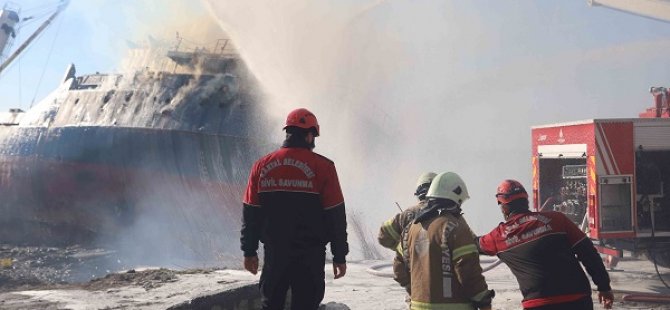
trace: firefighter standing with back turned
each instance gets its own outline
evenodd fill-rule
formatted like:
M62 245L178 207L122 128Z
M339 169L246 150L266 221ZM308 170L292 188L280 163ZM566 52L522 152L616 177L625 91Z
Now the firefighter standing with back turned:
M263 309L284 309L287 290L291 288L291 310L317 310L324 296L325 284L324 280L325 246L329 241L333 259L333 267L335 280L346 274L346 262L345 257L348 253L345 206L334 163L328 159L312 151L315 145L314 140L320 133L316 117L309 110L301 108L291 112L286 119L286 139L280 149L261 158L253 165L243 201L243 222L241 232L241 247L244 253L244 268L255 275L258 269L257 249L259 240L264 244L264 264L259 284Z
M383 223L379 230L378 241L381 245L396 252L393 263L394 280L410 293L410 277L402 256L401 236L404 230L413 222L416 215L426 204L426 194L432 181L437 174L433 172L426 172L419 177L417 181L416 189L414 194L420 202L418 204L398 213L392 218Z
M588 237L567 217L563 213L551 211L545 212L533 212L529 210L528 194L521 184L514 180L505 180L498 187L496 197L506 221L487 234L479 238L478 244L481 252L488 255L497 255L511 270L517 279L523 298L522 304L524 309L545 310L591 310L593 306L589 281L579 263L581 262L597 287L599 300L607 310L612 307L613 299L609 277L601 258Z
M469 197L465 182L454 172L445 172L437 175L432 182L427 194L428 202L415 219L413 224L403 233L403 257L410 269L411 283L411 310L431 310L491 309L491 301L495 294L489 290L482 273L474 235L461 213L461 206Z

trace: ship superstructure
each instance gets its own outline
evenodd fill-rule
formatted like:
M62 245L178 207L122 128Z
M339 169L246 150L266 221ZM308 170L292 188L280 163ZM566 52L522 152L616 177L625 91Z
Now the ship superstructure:
M254 159L273 146L260 139L259 133L266 122L261 116L259 103L262 99L257 82L227 40L219 40L214 49L179 50L175 48L155 47L132 50L127 60L125 74L77 74L74 64L68 67L59 87L28 111L16 109L0 116L0 195L0 242L53 244L96 243L134 243L144 246L156 240L169 240L170 246L207 256L203 251L219 251L236 248L238 227L241 214L240 200L250 166Z

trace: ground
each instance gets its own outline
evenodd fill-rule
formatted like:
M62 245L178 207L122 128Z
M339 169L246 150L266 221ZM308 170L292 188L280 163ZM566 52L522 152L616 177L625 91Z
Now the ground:
M163 309L201 295L256 283L259 277L240 270L228 269L202 269L177 271L165 269L138 269L110 274L90 281L86 280L79 283L66 283L73 273L84 273L79 275L84 278L93 276L100 257L107 255L104 251L73 249L22 249L5 247L3 253L13 252L13 261L0 260L0 309L129 309ZM377 268L374 276L370 271L371 267L384 263L379 261L349 262L347 274L343 279L334 280L331 265L326 266L326 291L323 309L407 309L404 291L388 275L391 270L387 267ZM670 293L658 279L653 264L645 260L625 258L614 271L610 272L617 299L614 309L670 309L670 304L659 304L623 303L620 298L628 291ZM484 274L489 286L497 291L493 304L493 309L520 309L521 295L517 288L517 283L508 268L503 264ZM483 266L491 263L492 259L482 257ZM660 268L661 274L669 274L668 269Z
M361 262L350 266L346 277L342 279L332 280L332 275L327 281L327 289L324 302L337 302L348 305L350 309L385 309L394 310L407 309L404 290L394 283L390 278L371 276L366 270L377 262ZM670 309L670 304L632 303L622 303L621 298L625 292L633 291L650 293L654 292L670 294L670 290L665 288L656 275L653 264L645 260L638 260L627 258L618 265L617 271L611 271L612 286L615 291L616 298L615 309ZM505 265L503 264L484 274L490 287L496 291L496 296L493 302L493 309L521 309L520 303L522 298L515 279L511 272ZM490 263L493 259L482 257L483 266ZM666 273L669 281L670 279L669 269L660 269L661 273ZM597 304L595 309L604 309ZM596 300L596 294L592 296Z

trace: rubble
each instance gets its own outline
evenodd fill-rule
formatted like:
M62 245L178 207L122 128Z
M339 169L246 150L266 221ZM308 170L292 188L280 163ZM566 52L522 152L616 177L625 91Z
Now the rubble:
M194 269L185 264L183 270L177 271L161 268L134 268L138 266L125 259L123 254L118 252L99 248L87 249L79 246L63 247L14 246L5 244L0 246L0 292L42 289L80 288L87 290L99 290L109 288L132 285L138 286L148 290L161 286L162 284L176 281L180 274L209 273L215 269ZM221 261L218 268L226 268ZM229 260L233 258L224 257Z
M114 273L106 275L102 278L94 279L87 283L81 285L82 288L89 290L102 290L110 288L132 285L139 286L147 290L153 289L159 287L163 284L177 281L179 272L162 268L158 269L152 269L140 271L137 271L133 269L122 273ZM183 273L191 273L193 272L187 271Z
M76 246L62 248L54 247L14 246L5 244L0 246L0 260L2 268L0 270L0 291L6 291L28 289L39 287L56 287L75 282L83 282L106 274L111 271L105 267L108 262L107 256L114 253L100 249L86 249Z
M242 270L224 269L193 269L181 270L136 268L108 274L104 266L119 259L120 253L101 249L85 249L80 247L58 248L15 247L5 245L0 247L0 260L11 258L11 264L5 264L0 271L0 309L169 309L189 309L213 305L234 304L233 309L253 309L258 303L258 276ZM347 274L343 279L333 280L332 264L326 263L326 291L321 310L354 309L407 309L405 290L388 277L391 268L380 270L378 275L369 274L370 267L379 265L380 260L349 262ZM616 309L638 309L642 308L669 309L669 305L621 301L622 296L633 291L644 293L670 293L662 287L654 271L654 266L647 261L625 256L616 270L610 271L612 285L616 292ZM521 297L516 281L504 264L484 274L489 286L497 291L493 306L497 309L518 309ZM83 275L84 281L72 282L75 274ZM90 280L91 272L101 272L100 276ZM490 265L491 259L483 258L481 263ZM594 309L603 309L597 304ZM668 270L662 269L664 276Z

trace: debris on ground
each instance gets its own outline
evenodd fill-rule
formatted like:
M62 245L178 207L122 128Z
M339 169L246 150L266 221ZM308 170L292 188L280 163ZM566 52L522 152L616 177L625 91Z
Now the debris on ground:
M95 279L81 285L81 288L88 290L102 290L110 288L134 285L143 287L146 291L159 287L165 283L176 282L178 278L177 276L178 272L171 270L161 268L139 271L131 270L121 273L108 274L102 278Z
M164 268L150 268L134 269L137 265L126 259L123 254L115 251L97 248L89 249L78 246L62 247L48 247L20 246L0 244L0 292L16 291L40 289L61 289L73 287L89 290L94 290L122 286L134 285L142 287L146 290L151 290L163 284L176 280L179 274L208 273L215 269L194 268L186 263L180 266L181 271L175 271ZM208 265L212 266L217 265L219 269L225 268L224 260L238 262L239 259L227 256L221 256L221 260ZM154 266L171 267L158 264Z
M110 272L107 266L108 256L114 252L97 249L85 249L75 246L61 248L53 247L20 246L0 245L0 283L0 291L18 290L39 287L53 287L75 282L84 282L104 275Z

